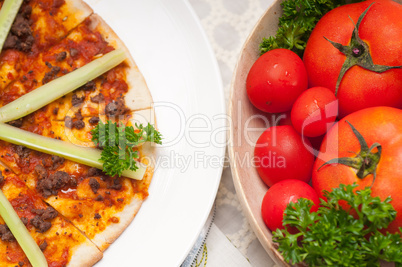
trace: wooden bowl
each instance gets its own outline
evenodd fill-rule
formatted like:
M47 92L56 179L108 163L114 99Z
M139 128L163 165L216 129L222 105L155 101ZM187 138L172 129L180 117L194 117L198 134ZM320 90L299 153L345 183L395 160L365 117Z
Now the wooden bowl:
M246 91L246 81L247 75L251 67L259 56L259 45L263 38L275 34L278 27L278 18L283 14L280 6L281 0L274 0L271 5L257 23L255 27L243 46L242 50L235 69L231 85L231 93L229 109L229 115L232 120L229 132L229 152L231 168L234 183L238 197L244 212L253 230L264 248L278 266L289 266L277 250L272 240L272 234L263 221L261 214L261 202L268 188L262 181L252 163L252 159L254 154L254 146L259 136L267 127L272 126L275 119L272 115L262 112L255 108L249 101ZM389 264L383 264L380 266L393 266ZM397 0L396 2L402 3L402 0Z
M290 266L283 261L283 258L275 248L270 230L266 226L263 221L261 214L261 202L268 188L262 181L252 163L252 158L254 154L254 145L260 135L273 121L269 114L260 111L253 106L249 101L246 91L246 81L247 75L251 67L259 56L259 45L263 38L275 34L277 30L278 20L282 12L280 5L282 1L278 0L271 5L257 23L244 45L237 63L231 85L231 94L229 108L229 115L232 119L232 123L229 134L229 152L232 174L234 183L238 197L244 212L253 230L264 248L272 259L280 266Z

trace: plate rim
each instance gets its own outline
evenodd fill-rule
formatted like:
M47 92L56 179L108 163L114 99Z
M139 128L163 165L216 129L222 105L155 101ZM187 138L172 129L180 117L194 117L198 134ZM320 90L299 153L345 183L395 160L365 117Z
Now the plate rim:
M222 114L227 115L222 78L217 60L208 37L202 25L200 20L188 0L175 0L172 4L181 6L188 14L189 20L191 17L191 23L194 24L194 31L202 41L202 45L203 49L208 56L208 64L211 68L211 72L214 75L212 79L215 89L216 87L215 97L218 98L219 106L216 106L216 114ZM222 165L218 168L214 168L210 167L211 171L211 181L209 185L211 189L208 192L208 198L202 200L205 204L199 220L197 225L194 224L191 237L187 237L184 241L189 244L186 249L176 253L174 258L169 260L170 264L174 262L176 266L180 266L192 248L202 230L203 227L215 202L221 179L223 170ZM129 47L130 52L144 77L146 82L149 80L149 72L147 76L143 71L143 66L136 59L135 54L141 53L141 51L137 51L133 52L132 47ZM213 150L214 154L221 158L225 158L226 146L222 146ZM104 1L101 0L83 0L91 6L96 13L96 4ZM215 125L212 130L222 127L226 129L228 124L225 120L223 120ZM228 143L227 134L224 134L222 142ZM136 217L140 215L145 209L151 207L141 207L140 211ZM199 109L200 112L204 111L208 108L205 104L204 107ZM149 88L154 100L155 90L154 92L151 87ZM104 17L105 21L114 29L107 18ZM155 0L160 5L164 0ZM194 88L193 91L199 91L199 88ZM131 225L134 223L135 219L129 224ZM169 15L173 12L166 11ZM98 264L102 265L102 261L99 261ZM155 169L155 173L159 170ZM159 122L158 118L155 119ZM109 254L110 256L114 254Z
M189 12L195 23L204 41L209 55L210 55L214 69L214 73L217 75L218 81L218 87L221 89L218 91L220 99L220 105L222 114L227 114L224 92L224 90L221 72L218 64L216 56L205 30L201 23L200 19L191 5L188 0L179 0L183 2ZM216 173L217 176L213 195L209 201L208 208L205 212L202 220L202 224L199 228L191 243L192 244L187 250L182 258L179 262L181 264L185 259L197 240L209 216L215 202L221 180L223 172L223 167L222 165ZM226 147L222 147L220 150L220 156L221 158L225 157L226 151ZM228 138L226 134L224 137L224 143L228 142ZM227 127L226 121L220 126ZM206 240L208 236L204 239Z

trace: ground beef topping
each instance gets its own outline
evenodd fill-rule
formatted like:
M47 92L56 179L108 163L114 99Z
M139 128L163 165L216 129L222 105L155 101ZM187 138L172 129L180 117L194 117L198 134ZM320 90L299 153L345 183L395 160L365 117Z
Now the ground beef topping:
M94 117L90 118L88 122L92 125L98 124L100 120L100 118L98 117Z
M80 129L84 128L85 126L85 122L82 120L77 120L73 121L72 127L73 127L79 130Z
M89 184L93 192L96 194L99 188L100 188L100 184L99 183L95 178L91 177L89 181Z
M91 102L96 103L100 103L104 101L105 99L103 94L101 93L99 93L99 94L95 96L90 98L91 100Z
M31 212L37 215L39 215L42 220L51 220L57 217L58 216L58 212L53 208L49 206L45 209L32 209Z
M0 186L4 181L4 177L1 170L0 172Z
M114 179L112 185L108 186L109 189L120 190L122 189L122 185L119 179Z
M68 116L65 117L65 126L70 129L74 128L79 129L81 129L85 127L85 122L83 121L83 117L81 114L81 112L76 112L75 115L74 119ZM83 98L85 98L84 96Z
M100 219L101 217L102 216L98 213L95 213L94 219Z
M65 118L65 126L70 129L71 129L75 128L79 130L85 127L85 122L82 120L72 119L71 117L67 116Z
M38 215L37 215L32 219L30 220L31 224L35 227L37 232L42 233L44 233L45 232L51 228L51 223L47 221L45 221Z
M89 168L87 173L87 177L96 176L98 176L102 174L102 171L101 170L94 167L90 167L92 168Z
M71 101L73 106L77 106L81 105L84 101L85 100L85 96L79 97L75 94L73 94L72 99Z
M77 56L79 53L79 51L77 49L73 48L71 48L70 51L70 56L73 57Z
M8 226L4 224L0 224L0 234L1 240L7 242L14 241L15 239L12 233L8 227Z
M40 164L38 164L36 165L34 170L38 178L39 179L43 179L47 178L48 174L47 173L47 169L46 171L45 167Z
M58 212L53 208L52 207L48 207L44 210L43 211L42 215L41 213L41 218L44 220L51 220L57 217L58 216Z
M73 124L73 122L71 117L67 116L65 118L65 127L69 128L70 130L73 126L72 122Z
M79 110L79 111L75 113L75 119L79 120L83 120L83 117L81 113L81 110Z
M56 155L52 155L51 158L52 165L50 169L53 170L54 170L63 164L64 164L65 160L65 159Z
M20 51L27 52L31 51L32 46L35 40L32 34L32 31L30 27L31 22L30 21L30 17L32 10L31 6L27 5L23 5L21 8L14 21L7 37L4 44L3 49L15 49Z
M21 119L13 120L8 122L9 125L19 128L23 125L23 122L22 117Z
M38 247L43 251L47 248L48 244L47 244L46 240L42 241L44 242Z
M45 84L57 78L57 75L60 71L61 70L60 67L56 66L52 66L49 64L51 67L50 71L46 73L45 74L43 79L42 80L42 84Z
M52 195L57 195L57 190L68 186L71 187L75 187L76 185L76 181L67 173L63 171L58 171L53 174L50 175L46 178L37 181L36 189L46 198L51 196Z
M106 115L111 116L121 115L125 113L128 109L126 108L125 103L123 98L118 98L117 101L114 101L106 105L105 110Z
M97 198L96 196L95 201L103 201L104 199L105 198L101 195L97 195Z
M96 86L95 82L94 81L90 81L88 82L84 85L79 88L86 91L91 91L95 90Z
M25 226L27 225L29 221L28 218L24 217L21 217L21 220Z
M44 213L44 209L32 209L31 212L37 215L42 215Z
M65 160L64 158L54 155L53 155L50 157L42 159L42 164L50 170L55 170L60 167L60 166L64 164Z
M66 59L67 55L67 54L64 50L63 52L59 52L61 53L56 54L56 61L59 62L60 62Z
M24 158L28 158L31 150L30 149L23 146L18 145L14 147L15 152L18 156L18 157L22 159Z

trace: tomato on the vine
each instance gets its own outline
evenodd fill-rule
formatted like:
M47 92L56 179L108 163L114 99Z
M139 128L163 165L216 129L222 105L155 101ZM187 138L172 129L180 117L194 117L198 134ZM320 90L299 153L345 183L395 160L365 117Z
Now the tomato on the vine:
M312 177L313 187L321 197L324 190L330 191L342 184L358 184L357 191L371 186L372 196L379 196L383 202L389 195L392 199L391 203L397 212L396 218L387 229L391 232L397 232L399 227L402 227L402 137L402 110L389 107L375 107L358 111L347 116L334 125L326 135L321 146L321 150L317 157L314 167Z
M247 94L252 104L257 108L265 112L275 113L284 112L290 110L294 102L301 93L307 89L307 74L303 63L300 57L292 51L285 49L275 49L266 53L259 57L250 70L246 82Z
M290 202L297 202L298 198L303 198L310 199L314 204L311 208L310 212L314 212L318 210L319 205L320 201L318 196L314 189L306 183L299 180L290 179L284 180L277 183L268 189L263 199L261 209L262 217L265 223L270 230L273 231L284 228L282 223L283 219L284 211Z
M314 29L307 43L303 58L307 70L309 81L309 86L321 86L331 89L336 95L339 100L339 106L340 118L351 113L365 108L377 106L389 106L402 108L402 47L401 43L402 35L402 5L391 0L370 0L358 3L345 5L334 9L321 18Z

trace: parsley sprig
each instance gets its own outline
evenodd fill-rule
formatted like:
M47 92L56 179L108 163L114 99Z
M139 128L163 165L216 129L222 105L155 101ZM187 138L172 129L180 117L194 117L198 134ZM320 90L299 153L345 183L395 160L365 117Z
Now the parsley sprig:
M402 239L399 233L392 234L388 233L384 234L378 230L386 228L396 218L396 210L392 207L390 197L382 201L377 197L372 197L370 188L353 192L353 190L358 185L342 185L331 192L325 192L326 201L322 200L318 211L310 213L310 209L313 204L309 199L299 199L297 203L290 203L286 208L283 222L286 227L298 228L299 233L291 234L287 229L283 230L278 229L273 233L274 239L279 245L278 249L283 255L285 260L293 264L304 262L310 266L379 266L379 260L384 260L390 262L396 262L399 267L402 262ZM345 210L339 205L339 201L344 201L350 206L349 210Z
M287 0L281 3L281 6L283 10L283 14L279 19L278 29L276 35L266 38L265 37L260 45L260 52L262 54L276 48L284 48L292 50L301 56L303 52L310 34L321 17L331 10L341 5L347 4L345 0ZM347 2L359 2L359 0L355 0Z
M162 144L162 136L150 123L146 126L136 124L137 131L131 126L119 125L115 122L108 120L105 125L102 121L91 131L92 135L92 140L96 146L102 150L100 161L103 162L103 171L108 175L113 176L117 175L120 176L124 170L136 171L138 169L137 160L139 157L138 150L133 149L146 142L151 142L159 144Z

